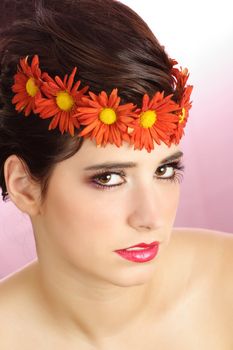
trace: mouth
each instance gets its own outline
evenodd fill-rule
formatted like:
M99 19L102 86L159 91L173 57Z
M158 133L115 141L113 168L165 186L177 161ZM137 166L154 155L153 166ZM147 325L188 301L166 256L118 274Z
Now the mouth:
M137 244L126 248L123 248L115 251L130 250L142 250L147 248L151 248L154 247L154 246L159 244L159 242L155 241L149 244L143 243L145 242Z
M115 251L115 252L123 258L132 262L139 263L143 263L148 262L156 257L157 254L159 249L159 242L153 242L149 244L141 243L136 245L128 248L122 249Z

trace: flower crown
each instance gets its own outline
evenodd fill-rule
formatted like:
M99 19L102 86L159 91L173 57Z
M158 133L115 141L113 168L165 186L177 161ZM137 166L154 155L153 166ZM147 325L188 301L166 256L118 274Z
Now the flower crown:
M11 89L15 94L12 100L16 110L23 113L27 117L32 112L43 119L52 118L48 130L59 127L60 133L69 132L73 137L75 128L83 127L78 136L96 140L97 147L104 146L108 143L114 144L118 147L122 146L122 141L127 141L130 145L134 144L134 149L140 149L145 148L149 153L154 147L153 141L160 145L162 140L169 148L172 143L178 144L184 134L183 130L186 124L191 106L190 97L193 87L186 84L189 74L187 68L183 69L173 68L178 63L171 58L172 68L171 72L174 78L176 87L175 91L178 102L176 103L171 99L174 94L164 97L164 92L156 92L152 98L145 93L140 107L132 103L120 104L121 99L118 95L118 89L114 88L109 96L103 91L97 95L90 91L89 96L84 94L89 90L89 85L79 90L81 81L73 81L78 67L75 67L70 75L66 74L63 80L58 76L53 79L49 74L40 70L38 55L34 55L29 66L28 56L20 59L17 72L14 76L14 84Z

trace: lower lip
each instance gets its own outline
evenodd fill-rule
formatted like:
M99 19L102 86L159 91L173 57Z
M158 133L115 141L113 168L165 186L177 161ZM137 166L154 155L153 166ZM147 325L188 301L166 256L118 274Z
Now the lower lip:
M134 262L138 262L140 263L149 261L153 259L157 254L159 246L159 244L156 244L151 247L139 250L120 250L115 252L126 259Z

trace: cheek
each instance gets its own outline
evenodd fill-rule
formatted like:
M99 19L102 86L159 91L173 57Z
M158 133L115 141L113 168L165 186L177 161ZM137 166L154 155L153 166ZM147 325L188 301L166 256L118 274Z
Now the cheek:
M101 245L101 238L108 239L110 240L110 233L112 230L114 217L116 213L116 203L109 201L108 196L104 196L93 191L92 195L86 190L79 190L75 192L75 191L71 194L59 190L50 193L49 200L46 204L44 222L46 232L52 240L65 249L69 250L74 248L77 253L82 251L86 246L89 249L96 247L96 245Z
M74 266L78 267L80 271L93 271L93 262L96 269L102 271L108 260L112 256L115 245L117 241L117 236L120 230L116 226L120 226L120 219L116 209L118 203L108 200L110 196L98 194L95 190L92 195L87 191L80 191L77 194L74 190L72 195L67 195L67 193L56 192L51 196L46 208L45 227L45 234L48 235L48 247L43 247L48 253L50 257L52 251L56 258L57 256L63 261L67 261Z
M166 219L172 221L172 223L175 219L176 214L178 207L180 196L180 185L174 185L174 184L170 187L169 185L165 192L163 198L163 206L162 204L163 211L163 215Z

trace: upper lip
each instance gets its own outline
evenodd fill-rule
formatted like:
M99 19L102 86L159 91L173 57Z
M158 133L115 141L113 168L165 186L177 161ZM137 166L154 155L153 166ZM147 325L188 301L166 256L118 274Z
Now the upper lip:
M154 242L147 244L143 242L126 248L122 248L125 249L137 247L146 248L151 247L159 243L160 242L154 241Z

